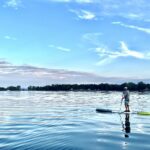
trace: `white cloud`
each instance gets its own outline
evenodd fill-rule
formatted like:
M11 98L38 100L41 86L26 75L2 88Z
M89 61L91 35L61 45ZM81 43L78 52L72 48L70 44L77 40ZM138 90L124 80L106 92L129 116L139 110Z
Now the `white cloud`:
M99 2L99 6L101 10L101 14L103 15L110 16L117 16L129 19L136 20L142 20L146 21L146 20L150 19L150 5L149 0L126 0L122 2L121 0L102 0L100 1Z
M68 0L68 2L74 2L79 3L79 2L84 4L85 3L89 3L90 5L95 7L97 11L95 12L98 12L94 14L97 16L103 16L112 17L116 16L125 18L133 20L140 20L149 21L150 19L150 5L149 0L126 0L122 2L121 0L70 0L70 1Z
M92 0L76 0L76 2L81 3L92 3L94 1Z
M126 43L122 41L120 42L121 44L122 55L123 53L125 57L127 56L131 56L135 58L142 59L150 59L150 57L147 57L147 54L143 54L143 53L132 50L129 50L126 44L124 44Z
M126 13L126 18L133 19L139 19L137 20L142 19L142 14L140 14L128 13L127 15Z
M100 42L100 36L103 34L99 32L94 32L96 33L85 33L82 37L83 40L88 41L88 43L92 44L93 46L93 44L98 46Z
M110 50L106 47L97 47L95 50L100 57L100 61L96 64L98 65L102 65L110 63L114 60L120 57L132 57L137 59L150 60L150 56L149 53L144 53L133 50L130 50L127 45L124 41L121 41L120 44L120 51L114 51Z
M65 2L70 2L70 0L48 0L46 1L53 2L62 2L67 3Z
M96 15L92 12L85 10L76 10L70 9L70 12L75 13L79 19L88 20L96 20Z
M92 3L94 1L92 0L48 0L46 1L53 2L58 2L67 3L71 2L78 3Z
M57 49L61 51L68 52L72 51L70 50L72 49L65 48L60 46L50 45L48 47Z
M57 49L63 51L68 52L72 51L70 49L58 46Z
M150 21L150 5L149 0L126 0L123 2L120 0L38 0L42 2L48 1L46 2L61 3L69 3L67 4L75 3L81 6L80 8L82 8L82 5L87 4L88 6L88 8L95 8L95 12L91 12L88 10L84 11L74 11L79 18L88 20L97 19L98 17L105 16L112 17L117 16L129 19L135 20L139 20ZM4 6L11 7L15 9L18 9L21 5L23 0L4 0L6 1ZM72 7L71 4L70 6Z
M11 7L15 9L19 9L17 8L20 7L22 2L21 0L6 0L5 5L4 3L4 7Z
M129 19L135 20L139 20L150 21L150 5L149 0L126 0L122 2L121 0L36 0L39 1L44 2L46 1L52 3L50 2L57 3L65 3L70 4L75 3L81 6L80 8L83 6L81 5L87 4L88 6L88 8L95 8L95 12L91 14L91 12L90 14L88 9L87 12L81 12L77 15L82 19L82 18L89 19L87 20L93 19L99 16L105 16L112 17L117 16ZM18 9L18 8L23 0L4 0L6 1L5 6L8 6L13 8ZM71 4L70 6L72 7Z
M102 44L101 43L101 38L100 38L102 34L103 33L87 33L82 36L82 39L91 44L97 47L95 48L91 48L92 51L94 49L96 53L97 53L100 58L100 61L96 64L98 65L102 65L110 63L114 60L120 57L133 57L137 59L150 59L150 56L149 58L148 54L144 54L140 52L138 52L134 50L130 50L125 42L123 41L120 42L120 50L113 50L109 49L106 45ZM118 23L117 21L116 23Z
M12 40L16 41L17 39L14 37L12 37L7 35L3 37L5 38L3 39Z
M96 33L85 33L82 37L84 38L82 39L90 40L90 42L93 38L97 38L103 34L99 32L94 32Z
M124 27L133 29L144 32L145 33L150 34L150 28L145 28L132 25L128 25L120 22L112 22L112 24L117 25L123 26Z

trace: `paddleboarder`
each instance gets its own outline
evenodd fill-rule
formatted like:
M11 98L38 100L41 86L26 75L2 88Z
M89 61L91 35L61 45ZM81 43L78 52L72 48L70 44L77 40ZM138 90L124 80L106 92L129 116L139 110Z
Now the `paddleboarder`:
M124 100L125 110L125 112L130 112L129 105L130 97L130 93L127 87L124 87L123 95L122 96L122 100Z

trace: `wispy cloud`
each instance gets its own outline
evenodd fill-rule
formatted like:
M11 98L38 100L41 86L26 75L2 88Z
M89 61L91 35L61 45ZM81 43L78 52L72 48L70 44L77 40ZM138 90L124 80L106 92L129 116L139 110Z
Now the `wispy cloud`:
M88 20L96 20L96 16L93 12L85 10L76 10L70 9L70 13L71 12L75 14L76 14L79 19Z
M123 1L117 0L101 0L100 2L99 0L99 5L101 9L101 13L102 15L111 16L117 16L129 19L136 20L143 20L145 21L150 19L150 7L149 0L128 0L121 2Z
M120 22L112 22L112 24L117 25L123 26L124 27L133 29L144 32L148 34L150 34L150 28L145 28L132 25L125 24Z
M123 2L120 0L38 0L42 2L48 1L46 2L61 3L70 4L75 3L81 6L85 4L86 4L90 7L88 8L95 8L96 12L92 12L87 9L87 10L76 11L75 9L74 13L81 19L84 19L89 20L94 19L98 19L99 16L107 16L109 17L114 16L112 17L117 16L129 19L135 20L139 20L150 21L150 5L149 0L126 0ZM17 9L22 5L22 1L24 0L5 0L5 2L4 6L7 7L11 7L15 9ZM72 7L71 4L70 6Z
M126 57L129 56L140 59L150 59L150 57L146 56L148 55L140 52L138 52L134 50L129 50L127 44L125 42L121 41L120 44L121 42L121 47L122 53L121 51L122 55L122 56Z
M12 81L16 81L13 83L18 83L18 80L21 84L23 82L27 82L29 86L31 84L36 85L37 83L40 84L62 83L86 83L91 82L91 83L95 81L99 82L105 80L105 78L95 74L86 72L72 71L60 69L54 69L44 68L28 65L19 65L21 66L14 65L6 61L2 60L0 60L0 78L3 78L3 81L11 81L10 83L10 85Z
M4 39L8 40L12 40L16 41L17 39L17 38L6 35L5 37L4 35Z
M30 65L14 65L6 61L2 60L0 60L0 76L5 75L18 75L23 77L24 76L39 77L37 78L47 77L53 79L60 79L67 78L68 76L72 77L70 76L79 76L85 74L81 72L69 71L61 69L51 69L39 67L34 66Z
M94 8L92 7L96 8L96 12L90 12L89 10L77 12L78 11L74 11L76 14L80 19L84 19L84 18L88 20L93 19L97 19L99 15L100 16L107 16L109 17L114 16L112 17L117 16L129 19L135 20L139 20L150 21L150 5L149 0L126 0L123 2L120 0L38 0L42 2L48 1L46 2L61 3L66 3L70 4L75 3L79 5L82 5L87 4L89 7ZM15 9L18 9L21 5L23 0L4 0L6 1L4 6L11 7Z
M12 8L17 9L21 6L22 2L21 0L6 0L6 3L5 1L4 7L11 7Z
M68 52L72 51L70 50L72 49L61 47L62 46L49 45L48 47L57 49L61 51Z
M92 3L94 1L92 0L46 0L50 2L55 2L68 3L72 2L73 3L82 3L80 4L85 3Z
M133 78L112 77L104 77L94 73L77 71L73 71L62 69L55 69L45 68L29 65L15 65L1 59L0 60L0 80L2 80L1 86L18 85L25 86L34 85L38 85L57 84L74 84L78 83L78 84L82 83L86 84L87 83L100 83L104 82L117 83L128 81L135 81L135 79Z
M100 41L100 36L102 36L102 33L100 32L96 32L94 33L85 33L82 37L83 40L87 41L92 44L97 45L99 45Z
M100 58L100 59L97 64L98 65L103 65L111 63L113 61L118 58L125 57L132 57L136 59L146 60L150 60L150 53L148 52L142 52L132 49L129 48L127 44L123 41L120 41L120 46L118 50L118 48L114 49L109 48L107 45L102 43L101 38L102 40L101 36L104 34L100 33L87 33L82 36L82 39L91 44L94 48L90 48L90 50L95 51L98 55ZM113 23L117 24L120 22L115 22Z
M123 2L120 0L87 0L68 0L68 2L73 2L80 3L78 2L85 3L90 3L91 6L96 6L97 10L96 16L105 16L112 17L116 16L125 18L133 20L140 20L149 21L150 19L150 7L149 0L126 0Z
M76 2L81 3L92 3L94 1L92 0L76 0Z
M95 50L100 57L100 61L96 64L99 65L104 65L110 63L114 60L121 57L132 57L137 59L150 60L150 56L149 53L144 53L133 50L130 50L127 45L124 41L121 41L120 44L120 51L116 51L110 50L106 47L97 47Z

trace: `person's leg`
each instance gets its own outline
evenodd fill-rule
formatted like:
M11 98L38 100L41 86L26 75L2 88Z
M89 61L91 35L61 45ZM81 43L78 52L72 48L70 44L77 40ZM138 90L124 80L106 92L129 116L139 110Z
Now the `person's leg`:
M129 108L129 101L127 100L125 100L125 108L126 110L125 111L129 112L130 111Z
M127 112L128 111L128 107L125 103L125 111Z
M127 106L127 111L129 112L130 111L129 106L128 104Z

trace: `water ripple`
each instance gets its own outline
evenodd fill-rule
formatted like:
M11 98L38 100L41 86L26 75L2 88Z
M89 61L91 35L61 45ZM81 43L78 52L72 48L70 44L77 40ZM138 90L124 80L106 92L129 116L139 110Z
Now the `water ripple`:
M112 149L119 150L124 149L131 150L135 149L139 150L143 149L148 150L150 149L149 139L150 135L150 120L148 116L139 116L135 114L128 116L124 114L120 115L116 114L99 114L95 112L95 108L108 108L118 111L120 108L120 104L121 92L30 92L24 91L26 92L0 92L0 149L5 150L79 150L87 150ZM131 107L132 111L144 110L149 112L150 100L149 102L150 94L143 94L134 92L136 93L131 93ZM124 109L122 105L121 109Z

